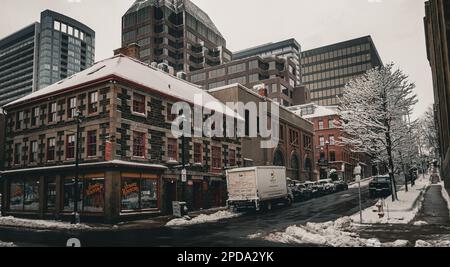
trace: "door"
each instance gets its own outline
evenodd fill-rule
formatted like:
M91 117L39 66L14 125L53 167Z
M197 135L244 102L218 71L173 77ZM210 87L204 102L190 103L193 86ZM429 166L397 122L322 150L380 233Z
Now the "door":
M193 186L193 199L194 209L196 210L200 210L203 206L203 199L202 195L203 187L203 181L194 181Z
M165 182L165 204L167 212L167 214L171 214L173 213L172 204L173 201L177 201L178 200L177 195L177 182L175 181L167 181L169 182Z

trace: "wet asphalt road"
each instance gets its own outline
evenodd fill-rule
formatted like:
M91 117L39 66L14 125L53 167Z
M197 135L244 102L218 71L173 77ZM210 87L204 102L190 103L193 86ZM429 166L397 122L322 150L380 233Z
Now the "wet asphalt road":
M252 240L247 237L257 233L267 233L282 230L291 225L304 224L308 222L324 222L334 220L341 217L355 214L359 211L358 194L358 189L348 189L350 190L299 203L295 203L290 207L278 207L269 212L259 213L246 213L239 217L222 221L215 223L175 228L132 229L100 232L83 232L79 234L57 233L42 231L34 231L17 233L10 231L6 239L2 237L2 241L11 241L29 246L65 246L68 238L75 237L80 239L82 246L96 247L100 246L143 247L212 247L285 246L278 244L271 243L261 240ZM368 187L362 188L363 208L371 207L376 201L368 199Z

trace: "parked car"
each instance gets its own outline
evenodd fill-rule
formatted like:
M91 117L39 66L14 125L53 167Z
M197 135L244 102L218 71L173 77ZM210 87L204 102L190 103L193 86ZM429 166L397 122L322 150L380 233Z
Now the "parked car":
M311 195L311 199L312 198L320 196L321 192L320 190L319 192L319 186L317 186L315 182L305 182L304 184L309 190Z
M322 187L325 194L329 194L337 192L336 191L336 187L332 180L330 179L322 179L324 180L319 180L319 182L318 182Z
M373 178L369 185L369 197L372 198L385 198L391 195L392 194L392 190L391 179L389 175L380 175L382 176L377 176L373 177Z
M343 191L347 191L349 188L348 183L342 180L338 180L334 182L336 189L337 192Z
M289 179L291 178L287 178L288 186L291 191L292 191L293 199L297 201L301 200L302 196L302 192L300 187L299 189L299 185L302 183L300 181Z
M307 184L302 183L297 186L297 187L300 192L300 201L304 201L309 200L312 198L313 198L313 192L312 188L307 185Z

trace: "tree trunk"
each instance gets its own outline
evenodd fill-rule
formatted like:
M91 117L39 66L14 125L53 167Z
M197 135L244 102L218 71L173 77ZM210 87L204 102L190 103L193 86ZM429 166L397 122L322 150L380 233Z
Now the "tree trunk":
M387 150L389 166L389 173L391 181L392 187L392 200L394 203L397 199L398 200L396 184L394 173L394 165L392 153L392 144L390 132L390 126L387 122L388 125L387 126L386 138Z

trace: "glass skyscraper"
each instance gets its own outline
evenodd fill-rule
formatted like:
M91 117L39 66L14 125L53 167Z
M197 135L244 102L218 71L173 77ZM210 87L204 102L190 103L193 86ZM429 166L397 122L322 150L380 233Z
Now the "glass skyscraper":
M93 65L95 58L95 32L85 25L71 18L46 9L41 15L41 21L26 27L0 40L0 107L28 94L57 82Z

